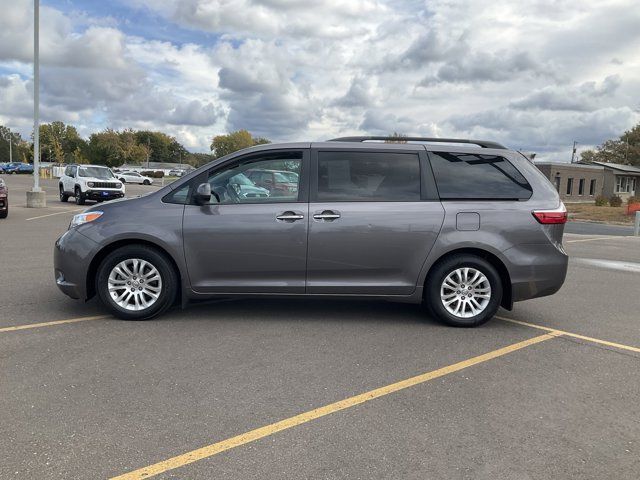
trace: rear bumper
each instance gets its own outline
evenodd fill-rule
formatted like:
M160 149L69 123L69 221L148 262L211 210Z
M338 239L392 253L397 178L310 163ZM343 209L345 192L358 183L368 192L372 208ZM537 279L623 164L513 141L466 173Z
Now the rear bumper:
M75 299L87 300L87 273L92 259L99 249L99 245L97 243L73 229L64 233L56 242L54 249L54 275L56 284L61 291L68 296Z
M512 288L512 298L513 302L551 295L557 292L562 286L565 280L568 266L568 257L563 250L550 243L548 244L524 244L513 247L503 252L511 278Z

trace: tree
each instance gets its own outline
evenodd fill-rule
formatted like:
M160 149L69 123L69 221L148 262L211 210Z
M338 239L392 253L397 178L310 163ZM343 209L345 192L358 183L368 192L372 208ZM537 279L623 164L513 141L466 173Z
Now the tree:
M89 141L89 158L92 163L105 165L111 167L118 167L124 163L124 154L120 142L120 134L116 131L109 128L102 132L91 134Z
M615 140L607 140L595 150L586 150L581 153L581 160L586 162L595 161L617 163L640 166L640 124L638 124Z
M260 137L254 137L246 130L239 130L225 135L221 135L214 137L210 147L216 159L239 150L261 144L266 144L271 143L268 139Z
M74 152L79 149L82 153L86 152L86 144L85 140L81 138L74 126L66 125L63 122L55 121L48 124L42 124L40 127L40 136L41 154L43 161L66 163L73 161Z
M384 144L385 143L400 143L404 144L407 143L406 137L408 135L393 131L395 132L388 136L392 139L388 140L385 140Z
M10 129L4 126L0 125L0 162L10 162L10 152L9 143L11 140L11 157L14 162L27 161L28 157L24 159L25 147L28 152L28 144L26 144L19 133L10 131Z

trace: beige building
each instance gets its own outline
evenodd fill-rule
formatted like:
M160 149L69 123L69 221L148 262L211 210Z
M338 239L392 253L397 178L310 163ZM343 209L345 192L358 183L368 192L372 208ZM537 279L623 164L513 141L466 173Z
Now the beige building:
M602 194L605 182L605 167L598 165L589 165L565 163L561 162L536 162L535 164L538 168L554 185L558 191L562 200L566 202L593 202L597 196Z
M620 196L624 203L631 196L640 196L640 168L628 165L600 162L592 162L592 165L600 166L604 168L604 181L602 194L607 197L614 195Z

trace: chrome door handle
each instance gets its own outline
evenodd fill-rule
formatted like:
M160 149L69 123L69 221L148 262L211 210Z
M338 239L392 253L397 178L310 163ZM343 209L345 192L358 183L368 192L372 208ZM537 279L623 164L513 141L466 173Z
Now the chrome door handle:
M296 212L286 211L288 212L284 212L276 217L277 220L284 221L292 222L298 220L304 219L304 215L295 213Z
M326 210L321 213L317 213L313 215L313 218L317 220L321 220L332 221L337 219L341 217L342 216L338 213L334 211L328 210Z

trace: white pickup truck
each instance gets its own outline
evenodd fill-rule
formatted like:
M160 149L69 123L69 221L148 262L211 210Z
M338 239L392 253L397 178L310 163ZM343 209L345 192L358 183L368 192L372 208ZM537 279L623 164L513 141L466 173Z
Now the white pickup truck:
M125 193L125 186L113 173L108 167L96 165L68 165L65 170L59 181L60 202L66 202L70 196L74 196L76 204L80 205L84 205L87 199L94 200L99 202L124 197Z

